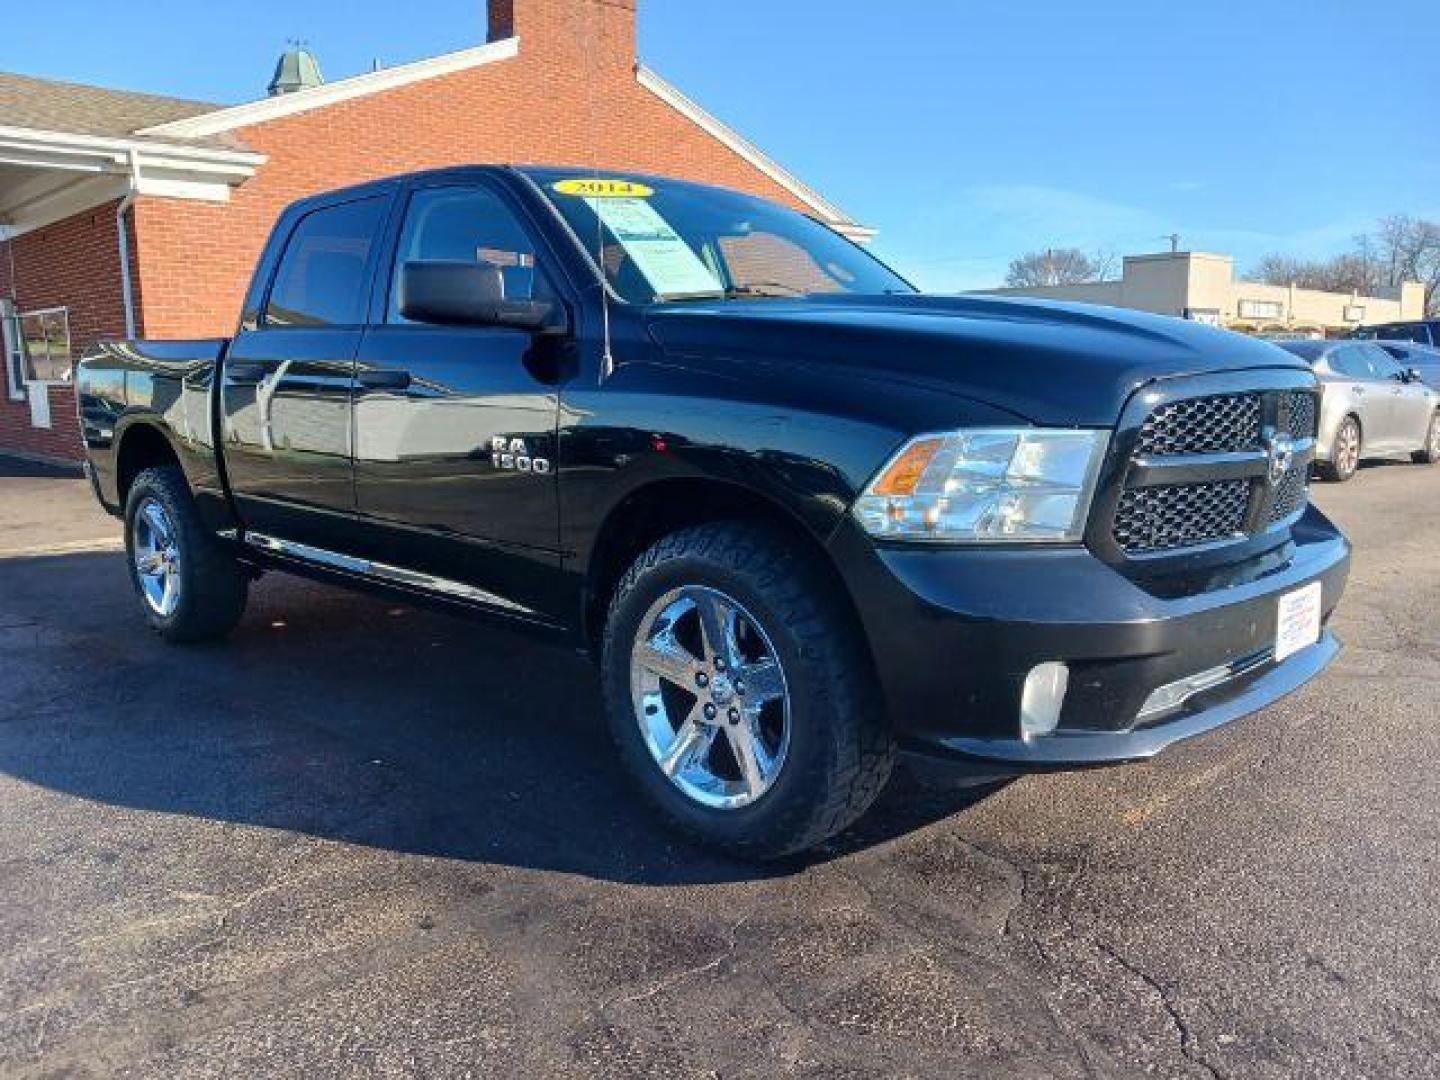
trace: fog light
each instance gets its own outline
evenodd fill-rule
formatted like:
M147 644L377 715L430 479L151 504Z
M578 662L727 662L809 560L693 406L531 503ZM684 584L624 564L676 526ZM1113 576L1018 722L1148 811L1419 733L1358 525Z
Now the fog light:
M1032 668L1025 682L1021 702L1021 738L1027 740L1050 734L1056 729L1068 687L1068 666L1060 662L1047 662Z

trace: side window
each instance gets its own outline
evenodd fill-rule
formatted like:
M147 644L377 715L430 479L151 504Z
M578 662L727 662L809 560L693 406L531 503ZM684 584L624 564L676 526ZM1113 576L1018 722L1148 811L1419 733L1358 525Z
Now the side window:
M373 197L315 210L305 216L292 232L277 270L262 324L273 327L357 326L365 321L365 291L367 262L384 222L387 198Z
M409 322L399 312L399 276L406 261L471 261L490 268L505 300L548 299L554 294L537 263L536 248L526 231L500 197L488 188L476 186L423 188L415 192L410 200L396 252L386 321L395 325Z
M1330 363L1336 371L1351 378L1368 379L1376 377L1372 372L1364 346L1348 345L1335 349L1330 355Z
M1373 346L1365 347L1375 378L1380 379L1398 379L1402 377L1401 369L1393 357L1383 349Z

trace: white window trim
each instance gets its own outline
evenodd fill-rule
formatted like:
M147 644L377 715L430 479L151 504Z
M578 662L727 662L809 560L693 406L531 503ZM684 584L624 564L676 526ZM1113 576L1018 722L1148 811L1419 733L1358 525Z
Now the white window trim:
M70 337L69 305L59 305L16 312L14 318L14 326L19 329L21 321L29 317L59 314L65 315L67 338ZM23 386L28 387L70 386L73 382L73 375L71 380L61 379L23 379ZM74 356L73 340L71 346L71 372L78 361ZM23 336L16 344L17 350L22 348ZM19 400L23 400L26 395L22 394Z
M0 298L0 357L4 361L6 389L9 399L16 402L27 400L28 394L19 367L19 362L22 358L18 334L19 327L18 316L12 301L7 298Z

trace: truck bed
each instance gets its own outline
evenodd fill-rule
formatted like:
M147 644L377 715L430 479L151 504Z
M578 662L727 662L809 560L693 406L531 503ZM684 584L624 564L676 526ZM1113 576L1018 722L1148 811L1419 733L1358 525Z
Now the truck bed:
M119 513L120 477L125 465L114 453L126 428L137 422L159 423L168 433L194 491L219 493L222 489L213 436L214 420L210 390L228 342L226 338L163 341L135 340L102 343L79 363L76 375L76 395L82 438L86 446L92 480L102 504L112 513Z

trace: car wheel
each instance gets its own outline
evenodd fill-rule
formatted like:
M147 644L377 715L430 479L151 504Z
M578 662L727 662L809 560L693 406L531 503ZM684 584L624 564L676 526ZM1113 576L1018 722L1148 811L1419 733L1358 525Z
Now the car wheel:
M1353 416L1347 416L1340 425L1331 447L1330 460L1319 467L1321 474L1327 479L1337 482L1346 482L1354 476L1360 463L1363 441L1362 432L1358 422Z
M852 614L834 598L834 589L778 530L736 521L695 527L667 536L639 557L621 580L610 606L603 647L603 678L611 733L625 768L663 822L701 844L747 858L780 858L814 846L848 826L869 807L887 782L896 752Z
M146 469L135 478L125 504L126 545L131 578L148 623L158 634L174 642L193 642L222 638L234 628L244 612L249 584L245 571L202 524L181 469L174 466Z
M1420 464L1434 464L1440 461L1440 412L1436 412L1432 417L1428 429L1425 443L1422 449L1414 453L1413 460Z

